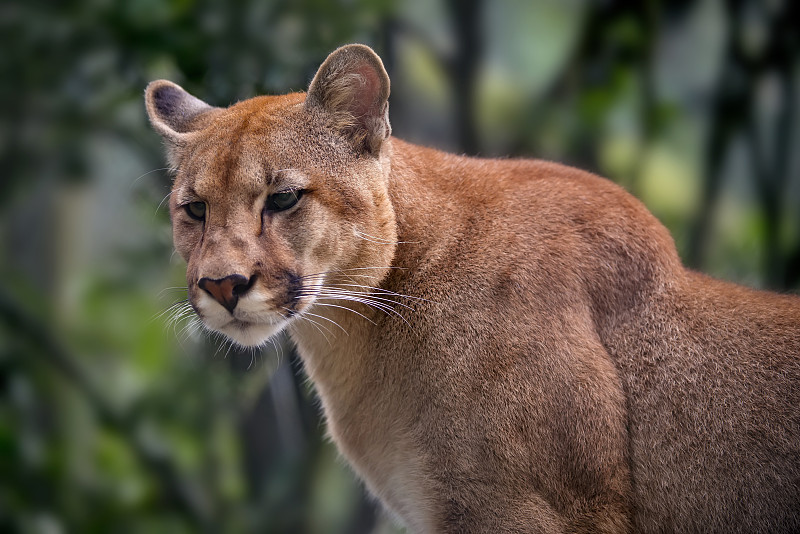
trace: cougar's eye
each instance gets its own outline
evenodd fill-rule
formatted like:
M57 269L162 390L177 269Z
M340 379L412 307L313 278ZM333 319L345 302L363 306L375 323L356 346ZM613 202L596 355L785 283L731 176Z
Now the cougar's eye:
M205 218L206 206L205 202L192 202L185 205L185 209L188 215L192 218L196 220L202 220Z
M271 194L267 198L265 208L268 211L281 211L286 210L294 206L301 198L304 192L303 190L292 190L288 191Z

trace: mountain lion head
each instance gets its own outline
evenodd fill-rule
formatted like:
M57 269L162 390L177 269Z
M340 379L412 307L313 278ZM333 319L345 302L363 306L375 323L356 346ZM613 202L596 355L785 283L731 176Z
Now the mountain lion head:
M384 141L389 135L388 111L389 81L380 59L366 46L352 45L337 50L322 64L306 93L258 97L224 108L212 107L165 79L150 83L146 90L146 108L153 126L165 139L169 161L176 173L169 204L176 249L187 262L188 301L207 328L223 334L243 346L259 346L310 307L323 289L330 293L331 280L349 276L348 292L381 280L392 261L392 246L375 247L374 242L390 243L396 240L394 215L387 193L388 149Z

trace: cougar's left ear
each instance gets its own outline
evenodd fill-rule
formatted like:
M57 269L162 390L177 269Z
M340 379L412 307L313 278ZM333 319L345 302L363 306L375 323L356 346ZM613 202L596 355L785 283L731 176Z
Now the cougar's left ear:
M307 109L320 108L332 116L334 126L351 138L358 148L377 156L383 142L391 133L388 115L388 102L390 82L381 60L375 52L367 46L355 44L341 47L330 54L320 67L310 85L305 104Z
M164 137L167 148L167 154L171 164L176 166L180 150L191 133L203 127L207 119L221 108L216 108L193 96L176 84L166 80L158 80L150 83L145 90L145 102L148 115L153 128Z

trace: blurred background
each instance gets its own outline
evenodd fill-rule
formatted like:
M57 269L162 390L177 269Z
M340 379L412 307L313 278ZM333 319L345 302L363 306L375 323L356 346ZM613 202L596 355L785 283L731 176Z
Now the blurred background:
M100 532L362 533L398 531L365 495L325 437L317 402L288 341L260 353L240 352L191 331L185 320L169 321L169 305L185 297L182 261L173 255L166 198L170 185L159 138L147 125L141 96L148 80L170 78L213 105L226 105L257 94L304 90L324 56L341 43L368 43L382 56L392 80L391 117L395 135L422 144L480 156L530 156L559 161L605 175L639 196L670 229L686 264L717 276L757 287L796 292L800 284L799 3L792 0L681 0L677 1L501 0L282 0L125 0L6 0L0 3L0 372L0 531L25 533Z

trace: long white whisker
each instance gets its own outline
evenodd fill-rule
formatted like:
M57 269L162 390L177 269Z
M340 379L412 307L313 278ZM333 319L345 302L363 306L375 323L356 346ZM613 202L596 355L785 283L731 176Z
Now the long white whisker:
M189 321L182 327L180 331L176 331L173 329L175 333L175 337L182 343L184 343L196 332L200 322L199 317Z
M355 292L343 289L339 289L334 287L328 287L322 286L318 294L324 293L330 296L333 295L340 295L344 297L352 297L360 299L396 304L412 311L411 307L401 302L381 297L376 296L370 293L359 292ZM306 295L302 291L301 294Z
M188 352L185 343L189 336L193 335L193 332L196 332L198 328L202 328L202 324L199 318L195 316L194 318L190 319L186 325L180 331L186 334L183 336L179 335L177 331L173 327L173 333L174 337L177 341L181 349L186 353Z
M316 300L343 300L361 303L365 305L384 312L388 315L394 315L398 317L411 326L404 317L398 312L389 306L385 304L361 298L354 297L350 295L333 295L319 294Z
M329 295L321 294L318 298L329 300L344 300L361 303L378 310L388 313L397 313L387 305L382 303L369 300L348 295L343 295L331 294Z
M175 326L184 319L189 316L193 314L193 310L188 304L188 302L183 302L181 306L173 310L171 314L169 319L166 324L168 327L171 325Z
M154 220L158 213L158 212L166 200L171 196L172 192L171 190L167 195L164 196L158 205L154 213L153 214L151 221Z
M224 360L227 360L228 356L230 352L234 346L234 341L227 338L223 338L223 344L227 343L227 348L223 357Z
M371 286L359 284L344 284L336 284L330 287L353 287L366 289L370 292L377 292L377 293L389 296L394 296L402 298L431 302L428 299L402 294L392 291L378 287Z
M324 306L342 309L356 314L363 318L372 324L376 326L376 323L367 317L353 309L344 306L327 303L323 303L321 302L315 301L315 305ZM334 299L337 300L344 300L342 299Z
M310 323L315 326L320 333L324 336L326 340L330 345L330 341L325 332L331 333L329 334L334 335L329 329L320 323L303 315L302 318Z
M371 266L369 267L363 267L344 269L335 269L333 270L310 274L299 277L301 279L309 278L319 276L323 276L331 274L343 274L347 272L355 271L374 270L383 270L387 269L402 270L407 270L403 267L391 266Z
M162 167L164 168L159 168L148 171L144 173L139 176L134 180L132 182L129 187L129 189L132 189L136 184L139 180L146 176L155 172L162 171L168 171L172 170L168 167Z
M189 311L183 309L176 313L172 317L166 324L167 328L171 327L174 329L179 327L181 323L185 322L193 314Z
M225 346L225 341L224 339L221 343L217 336L213 336L213 338L216 343L216 347L213 354L213 359L217 358L220 352Z
M256 347L250 347L249 349L250 357L250 361L247 368L248 372L253 366L253 365L257 363L257 356L259 353Z
M414 310L409 305L390 298L385 298L393 295L385 295L380 296L367 292L354 291L335 287L321 286L317 292L311 291L301 291L298 296L312 296L316 295L337 296L344 298L350 297L385 305L384 303L395 304L407 309Z
M335 274L349 280L351 277L369 279L373 280L377 278L375 275L363 274L358 274L332 273L320 273L316 274L307 275L301 278L308 278L312 280L316 277L322 278L323 280L327 276L331 274ZM335 276L327 279L330 280L336 280Z
M188 288L185 286L174 286L172 287L167 287L162 289L156 296L156 298L161 298L163 297L165 293L172 291L178 291L187 292Z
M328 329L319 323L303 315L300 315L301 318L309 323L316 328L325 339L329 345L331 345L331 341L322 329L323 328L333 335L333 333Z
M385 240L381 238L367 234L358 230L354 230L354 234L358 237L366 241L378 244L386 245L399 244L418 244L421 242L401 241L391 241Z
M360 303L378 310L382 311L388 315L393 315L398 317L408 324L404 316L390 306L380 302L372 301L368 299L360 298L347 295L334 295L326 296L324 295L318 298L330 300L330 299L339 300L345 300Z
M284 356L282 348L282 344L279 345L277 342L276 336L269 337L272 342L275 348L279 366L282 361Z
M165 313L168 313L168 317L163 326L167 329L172 328L174 334L177 334L176 329L179 323L189 317L193 311L188 304L188 301L183 301L176 303L153 319L156 320L160 317L163 317Z
M169 314L170 318L175 314L181 311L183 307L189 301L185 300L181 300L183 301L178 301L171 304L165 309L153 315L148 322L148 324L158 320L165 316L165 315Z
M334 320L324 316L315 314L305 310L302 314L303 316L308 315L322 319L328 321L334 325L342 331L345 335L349 336L349 333L340 325Z
M308 315L327 321L331 323L341 330L344 334L349 336L349 333L340 325L334 320L324 316L315 314L308 311L303 311L297 315L307 320L311 320L306 317ZM327 331L334 335L333 332L326 328Z
M318 322L313 320L305 315L309 315L330 321L341 329L341 327L333 321L327 318L316 315L306 311L304 312L299 312L295 315L299 318L307 321L322 328L326 331L332 335L334 335L330 329ZM292 312L289 308L283 307L283 309Z

